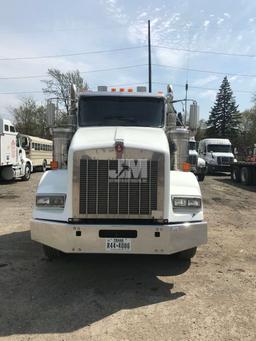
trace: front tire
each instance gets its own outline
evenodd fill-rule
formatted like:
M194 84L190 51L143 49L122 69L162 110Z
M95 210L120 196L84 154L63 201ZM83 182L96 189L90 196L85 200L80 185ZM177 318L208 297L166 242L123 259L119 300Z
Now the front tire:
M23 181L28 181L30 179L31 173L31 168L29 163L26 163L25 169L25 173L23 177L22 178Z
M198 181L202 182L204 180L205 176L205 174L198 174L197 177L198 177Z
M235 182L239 183L241 180L241 176L240 169L237 167L232 167L231 172L231 179Z
M55 260L53 259L59 258L61 254L60 251L46 245L43 245L43 250L44 254L47 258L50 261Z
M177 253L177 257L182 260L189 260L195 256L197 249L197 247L195 247L193 248L179 252Z
M247 167L242 167L241 172L241 180L242 184L246 185L250 185L252 182L252 174L251 170Z
M47 162L48 161L44 160L42 166L42 170L44 173L47 169Z

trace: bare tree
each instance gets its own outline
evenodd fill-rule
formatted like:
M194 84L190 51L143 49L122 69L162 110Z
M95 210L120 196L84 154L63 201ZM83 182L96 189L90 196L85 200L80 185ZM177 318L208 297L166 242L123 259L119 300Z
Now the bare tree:
M43 90L44 93L48 95L59 99L59 103L63 104L67 115L70 108L70 85L75 84L78 89L82 90L88 89L88 86L81 76L79 71L77 70L64 73L57 69L48 69L48 74L50 78L49 80L45 80L41 81L47 86Z

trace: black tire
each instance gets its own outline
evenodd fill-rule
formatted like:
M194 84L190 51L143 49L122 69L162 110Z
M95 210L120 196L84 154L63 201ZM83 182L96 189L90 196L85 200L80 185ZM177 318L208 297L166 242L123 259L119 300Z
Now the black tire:
M241 172L241 180L242 184L247 185L253 184L252 183L252 173L250 168L246 167L242 167Z
M47 169L47 162L48 161L44 160L42 166L42 170L44 173Z
M23 181L28 181L30 179L31 173L31 167L29 163L26 163L25 170L25 174L22 178Z
M43 245L43 249L44 253L48 260L52 261L53 260L60 257L61 256L61 252L60 251L46 245Z
M206 163L205 174L207 175L211 174L211 167L207 164Z
M185 260L189 260L195 256L197 249L197 247L195 247L193 248L179 252L178 254L177 252L177 257L180 259Z
M232 167L231 172L231 178L233 181L238 183L241 182L241 175L240 168L238 167Z
M204 180L205 176L205 174L198 174L197 176L199 182L200 180L200 182Z

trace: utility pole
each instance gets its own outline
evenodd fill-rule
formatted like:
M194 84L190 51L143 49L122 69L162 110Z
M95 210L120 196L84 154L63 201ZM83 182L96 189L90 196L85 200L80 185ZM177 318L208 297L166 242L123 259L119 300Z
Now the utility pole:
M185 89L185 116L184 123L186 127L187 112L187 104L188 90L188 80L186 80Z
M150 29L150 20L148 20L148 79L149 93L153 92L152 91L152 78L151 61L151 39L150 32L151 34Z

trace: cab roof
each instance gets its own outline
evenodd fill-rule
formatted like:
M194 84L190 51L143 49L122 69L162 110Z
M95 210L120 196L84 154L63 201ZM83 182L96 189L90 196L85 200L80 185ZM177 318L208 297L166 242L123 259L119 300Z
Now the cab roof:
M114 91L116 92L104 91L86 91L78 93L79 97L97 97L95 96L104 97L134 97L161 98L165 99L166 98L164 94L160 93L139 92L130 92L126 91L122 92Z

